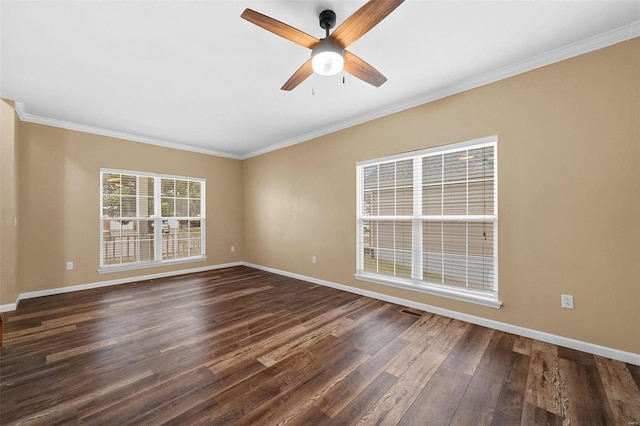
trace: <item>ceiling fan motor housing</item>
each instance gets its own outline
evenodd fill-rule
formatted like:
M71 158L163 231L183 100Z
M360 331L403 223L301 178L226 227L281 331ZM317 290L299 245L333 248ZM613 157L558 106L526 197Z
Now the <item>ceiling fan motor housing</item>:
M320 27L328 31L330 29L334 27L336 23L336 15L334 11L330 10L325 10L320 13L319 18L319 23Z

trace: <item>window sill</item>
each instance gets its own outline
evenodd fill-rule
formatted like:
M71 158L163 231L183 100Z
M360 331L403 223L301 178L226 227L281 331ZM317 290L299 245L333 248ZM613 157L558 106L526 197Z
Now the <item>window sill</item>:
M477 292L462 291L451 288L437 286L424 283L416 283L410 280L406 280L374 274L360 272L353 275L358 280L370 282L408 290L447 298L459 301L467 302L498 309L502 306L502 302L495 297Z
M127 265L108 266L99 268L97 271L100 274L110 273L149 268L195 262L206 260L208 258L205 256L195 256L193 257L150 262L126 264Z

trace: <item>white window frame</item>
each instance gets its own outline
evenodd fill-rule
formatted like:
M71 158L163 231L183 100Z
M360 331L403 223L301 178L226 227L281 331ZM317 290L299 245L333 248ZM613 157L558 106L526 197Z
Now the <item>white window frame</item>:
M498 174L497 135L464 142L358 162L356 166L357 193L356 198L356 272L354 276L356 279L448 298L482 305L498 309L502 304L498 297ZM478 216L469 215L429 216L422 214L422 167L417 167L417 162L421 162L424 157L440 155L491 146L494 148L493 191L494 214ZM422 240L422 223L427 220L440 221L444 223L464 222L469 223L477 221L493 223L493 290L483 291L471 288L424 281L422 275L422 261L423 257ZM405 216L386 215L382 216L365 216L363 207L364 189L363 175L365 166L377 165L396 161L413 159L413 214ZM412 243L411 278L400 277L371 271L365 271L364 258L364 231L365 221L376 220L401 220L411 220L412 226Z
M98 274L108 273L185 263L206 260L206 179L200 178L118 169L100 168L99 185L100 202L99 210L100 256ZM126 220L153 221L154 225L154 247L153 260L138 261L122 264L104 265L103 249L105 245L103 227L103 187L102 176L106 173L110 173L150 178L154 178L154 210L153 215L146 217L127 217ZM162 259L162 236L163 220L200 220L201 254L193 256L170 259ZM196 181L200 183L200 216L195 217L163 217L161 209L161 179Z

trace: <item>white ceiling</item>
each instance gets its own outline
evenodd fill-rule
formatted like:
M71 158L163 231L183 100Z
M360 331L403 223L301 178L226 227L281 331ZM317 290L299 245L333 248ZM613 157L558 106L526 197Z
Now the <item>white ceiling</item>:
M328 8L336 11L338 25L366 1L313 0L301 1L23 1L1 0L0 96L17 101L21 119L237 158L244 158L308 139L597 48L640 35L640 1L407 1L348 49L381 71L389 80L378 89L350 76L321 77L314 75L291 92L280 91L280 87L309 56L310 51L239 18L244 8L251 8L320 38L325 34L318 24L318 12Z

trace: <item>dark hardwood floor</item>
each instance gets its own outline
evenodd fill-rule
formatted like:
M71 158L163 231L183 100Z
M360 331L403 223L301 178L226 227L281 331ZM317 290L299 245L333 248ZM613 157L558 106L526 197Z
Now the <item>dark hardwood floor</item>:
M26 300L13 312L4 314L4 345L0 351L0 423L116 425L176 424L259 425L291 424L300 425L394 424L411 425L515 425L520 424L637 425L640 420L640 367L572 350L404 307L244 267L235 268Z

